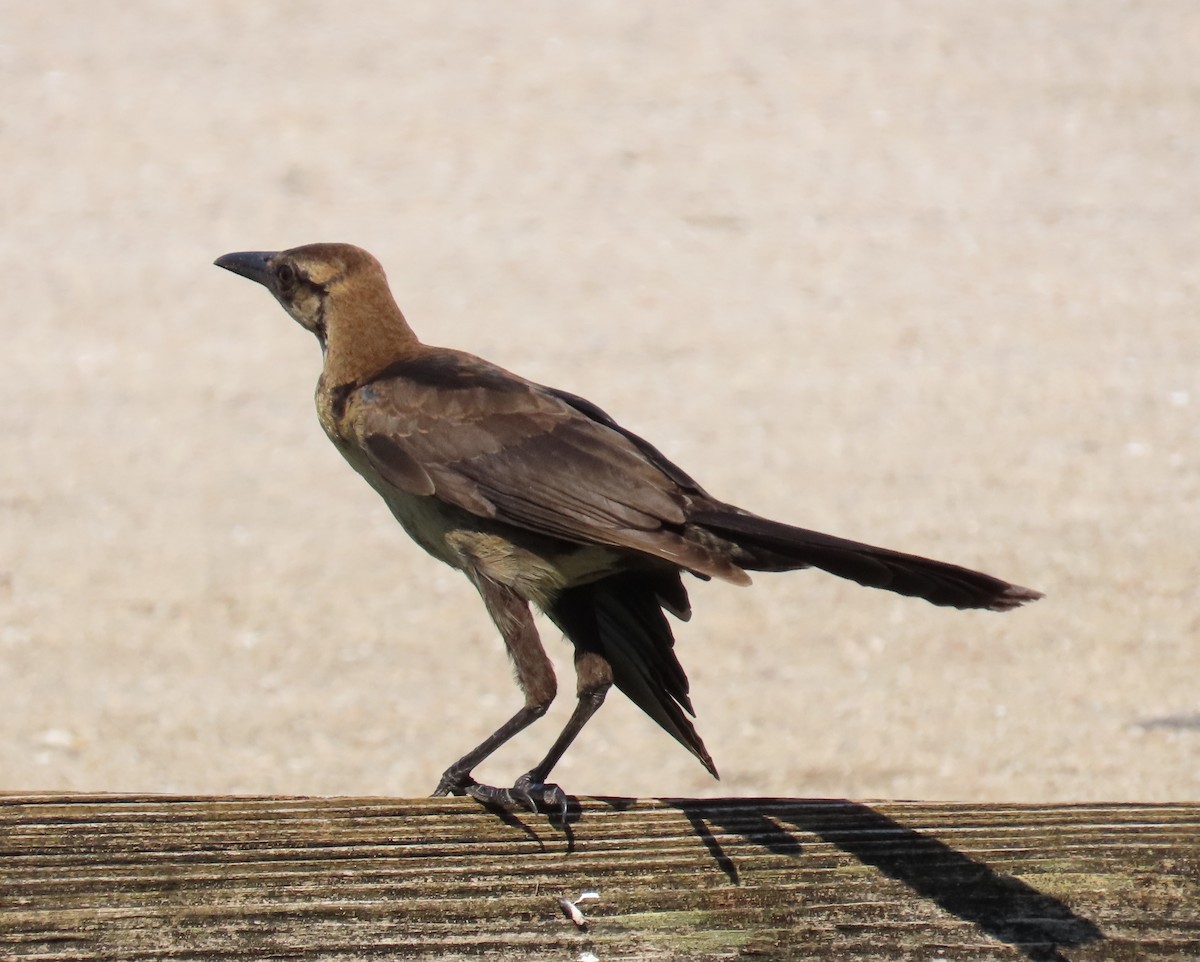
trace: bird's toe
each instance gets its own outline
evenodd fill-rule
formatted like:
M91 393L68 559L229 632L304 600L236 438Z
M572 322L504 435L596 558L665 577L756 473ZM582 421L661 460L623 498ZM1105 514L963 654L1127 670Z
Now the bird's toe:
M565 823L567 815L568 801L565 792L556 784L533 780L533 773L527 773L517 778L512 791L518 791L534 803L535 810L548 811L558 811L561 820Z
M471 788L477 784L469 772L463 772L452 768L445 771L431 797L460 796L468 794Z
M509 811L525 810L535 814L542 812L556 812L565 823L568 805L567 796L558 785L533 781L528 773L515 780L514 786L502 788L479 784L473 781L465 787L465 793L484 804L499 807Z

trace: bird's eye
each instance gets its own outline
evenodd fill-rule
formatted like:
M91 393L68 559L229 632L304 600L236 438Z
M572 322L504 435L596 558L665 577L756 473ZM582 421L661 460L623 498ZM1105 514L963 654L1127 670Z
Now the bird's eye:
M298 278L296 270L289 264L284 263L277 266L275 270L275 275L279 288L282 293L287 293L294 289L297 283Z

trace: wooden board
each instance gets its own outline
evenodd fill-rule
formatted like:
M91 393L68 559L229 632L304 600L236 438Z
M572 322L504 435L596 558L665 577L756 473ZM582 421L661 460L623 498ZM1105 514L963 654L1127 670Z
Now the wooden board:
M47 959L284 959L475 958L586 960L724 959L940 959L1131 960L1200 958L1200 805L1004 805L780 799L674 800L582 799L573 801L565 829L546 816L502 816L460 799L302 798L0 795L0 957ZM600 897L579 902L587 928L568 920L559 900L574 901L587 890Z

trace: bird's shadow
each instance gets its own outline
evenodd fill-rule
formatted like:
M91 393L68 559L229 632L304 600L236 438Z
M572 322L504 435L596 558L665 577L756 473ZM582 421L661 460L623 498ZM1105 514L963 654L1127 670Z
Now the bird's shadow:
M1038 962L1065 960L1061 950L1095 942L1104 936L1093 922L1076 914L1065 903L1013 877L1001 873L934 838L910 829L864 804L843 800L800 802L793 800L725 800L663 799L684 814L722 872L736 885L741 882L736 862L727 854L710 826L718 826L721 833L735 834L777 855L800 856L804 844L795 832L817 836L849 855L900 882L920 896Z

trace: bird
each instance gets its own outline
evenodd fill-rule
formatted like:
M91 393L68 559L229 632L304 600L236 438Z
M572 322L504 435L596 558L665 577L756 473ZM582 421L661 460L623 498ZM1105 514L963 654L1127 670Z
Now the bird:
M955 608L1006 611L1042 597L1041 593L965 567L809 530L763 517L714 497L654 446L583 397L531 381L465 351L424 344L409 326L374 255L344 243L316 243L278 251L243 251L221 255L214 264L263 285L298 324L316 337L324 359L314 398L321 427L348 463L379 494L403 529L428 554L464 574L477 590L507 649L523 700L520 708L483 741L445 769L432 795L467 795L497 809L566 812L567 796L548 776L614 685L694 756L715 779L718 771L694 724L695 712L668 615L685 622L692 612L683 575L749 585L751 573L816 568L850 581ZM557 679L535 625L532 605L541 610L572 644L577 698L570 717L542 759L508 786L482 785L471 773L486 757L544 715L557 693Z

